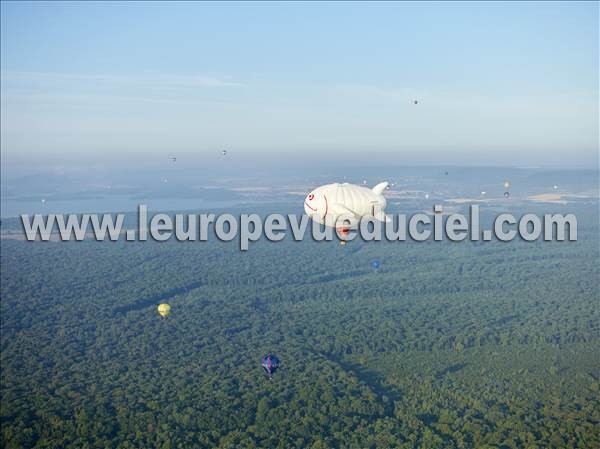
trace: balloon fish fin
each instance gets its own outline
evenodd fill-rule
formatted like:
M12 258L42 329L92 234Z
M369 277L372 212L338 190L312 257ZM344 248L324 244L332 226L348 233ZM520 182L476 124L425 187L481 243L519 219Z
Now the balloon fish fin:
M372 190L375 194L380 195L381 195L388 185L388 182L381 182L372 188Z

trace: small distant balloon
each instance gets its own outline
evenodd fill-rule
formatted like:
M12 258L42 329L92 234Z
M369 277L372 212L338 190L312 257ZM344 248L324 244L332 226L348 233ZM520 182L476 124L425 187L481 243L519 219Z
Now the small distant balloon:
M376 270L379 269L381 264L379 260L376 259L371 262L371 267Z
M511 185L509 181L507 180L505 180L503 184L504 188L506 189L510 188L510 184Z
M275 354L270 353L262 357L261 362L262 366L269 378L271 380L274 373L279 367L281 363L279 359Z
M171 308L171 306L170 305L166 303L162 303L157 307L158 312L163 318L168 316L170 312Z
M510 192L506 191L504 193L504 197L507 198L508 198L510 194L508 193Z
M45 204L46 203L46 199L44 198L42 198L41 201L42 204Z
M557 184L556 186L555 184L553 187L554 190L557 190L558 188Z
M415 99L413 102L414 105L417 105L418 104L418 100Z
M481 191L481 195L484 196L486 195L486 191Z
M425 199L429 199L429 194L425 194Z
M365 185L367 184L367 180L363 180L362 182L364 186Z

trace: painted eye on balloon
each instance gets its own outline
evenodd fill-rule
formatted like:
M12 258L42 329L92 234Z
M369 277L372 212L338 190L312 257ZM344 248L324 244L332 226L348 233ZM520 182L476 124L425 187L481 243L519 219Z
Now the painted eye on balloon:
M309 194L308 199L310 201L312 201L314 198L314 194Z

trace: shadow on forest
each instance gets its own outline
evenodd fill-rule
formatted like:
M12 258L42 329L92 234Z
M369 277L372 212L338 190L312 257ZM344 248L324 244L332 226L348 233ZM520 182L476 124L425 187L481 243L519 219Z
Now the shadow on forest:
M181 287L174 288L162 293L137 301L133 303L117 307L113 311L114 314L125 314L129 312L139 310L156 305L169 299L175 296L189 292L191 290L201 287L201 282L194 282Z
M332 354L321 354L327 359L341 366L343 370L352 374L359 380L364 383L384 402L385 410L385 414L388 416L392 416L394 411L394 402L400 400L402 396L401 392L394 388L384 384L385 379L382 375L367 368L359 364L345 361L338 357ZM383 397L387 397L388 401L383 401Z
M466 365L465 363L458 363L460 364L455 364L448 367L436 373L436 378L439 379L443 378L444 376L448 374L457 372L463 369Z
M384 404L385 409L384 414L387 416L394 416L394 411L395 403L400 401L402 397L401 391L390 386L384 384L385 378L380 374L370 370L359 364L345 361L331 354L327 355L323 354L327 359L340 365L345 371L353 374L362 382L363 382L377 395L379 400ZM456 443L453 437L441 431L435 427L435 423L438 421L438 417L432 414L422 414L417 417L421 423L444 441ZM453 372L457 371L463 368L466 364L456 364L445 369L442 373ZM382 401L383 397L387 397L389 401Z
M319 283L324 283L337 281L342 280L350 279L352 278L367 275L365 274L369 273L363 270L361 271L353 271L344 273L336 274L331 274L323 275L310 282L310 284Z

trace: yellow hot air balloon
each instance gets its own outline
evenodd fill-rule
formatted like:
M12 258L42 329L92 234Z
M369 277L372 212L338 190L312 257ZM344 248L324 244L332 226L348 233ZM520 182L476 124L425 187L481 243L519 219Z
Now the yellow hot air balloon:
M158 312L162 317L166 317L170 313L171 307L169 304L163 303L158 306Z

